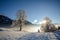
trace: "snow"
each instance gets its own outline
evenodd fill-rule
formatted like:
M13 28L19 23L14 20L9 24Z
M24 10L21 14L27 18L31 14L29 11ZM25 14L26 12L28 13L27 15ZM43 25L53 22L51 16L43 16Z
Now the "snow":
M54 31L56 32L54 33L58 40L59 38L60 40L60 30L56 30L58 31Z
M57 31L53 33L51 32L42 33L34 32L29 32L21 31L17 31L7 30L9 31L5 30L7 31L0 31L0 40L59 40L60 38L60 31Z

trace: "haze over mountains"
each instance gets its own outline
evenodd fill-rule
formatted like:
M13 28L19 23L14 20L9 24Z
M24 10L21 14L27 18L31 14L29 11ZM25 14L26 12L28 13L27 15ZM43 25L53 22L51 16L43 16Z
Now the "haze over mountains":
M11 25L14 20L11 19L6 16L2 15L0 15L0 27L3 26ZM32 23L26 20L24 23L27 25L29 24L33 24Z

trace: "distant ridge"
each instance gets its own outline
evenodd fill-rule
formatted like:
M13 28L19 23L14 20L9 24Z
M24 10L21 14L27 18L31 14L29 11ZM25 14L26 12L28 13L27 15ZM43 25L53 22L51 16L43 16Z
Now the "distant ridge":
M0 24L11 24L13 20L12 20L6 16L2 15L0 15Z
M9 27L11 25L13 20L12 20L6 16L2 15L0 15L0 27Z
M11 25L14 20L11 19L6 16L2 15L0 15L0 27L4 26ZM27 25L33 24L32 23L26 20L24 23Z

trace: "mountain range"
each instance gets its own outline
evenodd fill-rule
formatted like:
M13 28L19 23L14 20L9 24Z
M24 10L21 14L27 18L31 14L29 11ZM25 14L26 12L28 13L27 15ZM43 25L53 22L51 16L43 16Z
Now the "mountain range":
M2 15L0 15L0 27L7 26L7 25L11 25L14 20L11 19L6 16ZM25 25L29 25L32 24L32 23L26 20L24 23Z

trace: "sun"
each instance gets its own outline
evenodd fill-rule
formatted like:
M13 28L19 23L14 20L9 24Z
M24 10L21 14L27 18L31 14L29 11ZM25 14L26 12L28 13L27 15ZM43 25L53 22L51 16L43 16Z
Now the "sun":
M39 20L34 20L33 22L35 25L38 21Z

